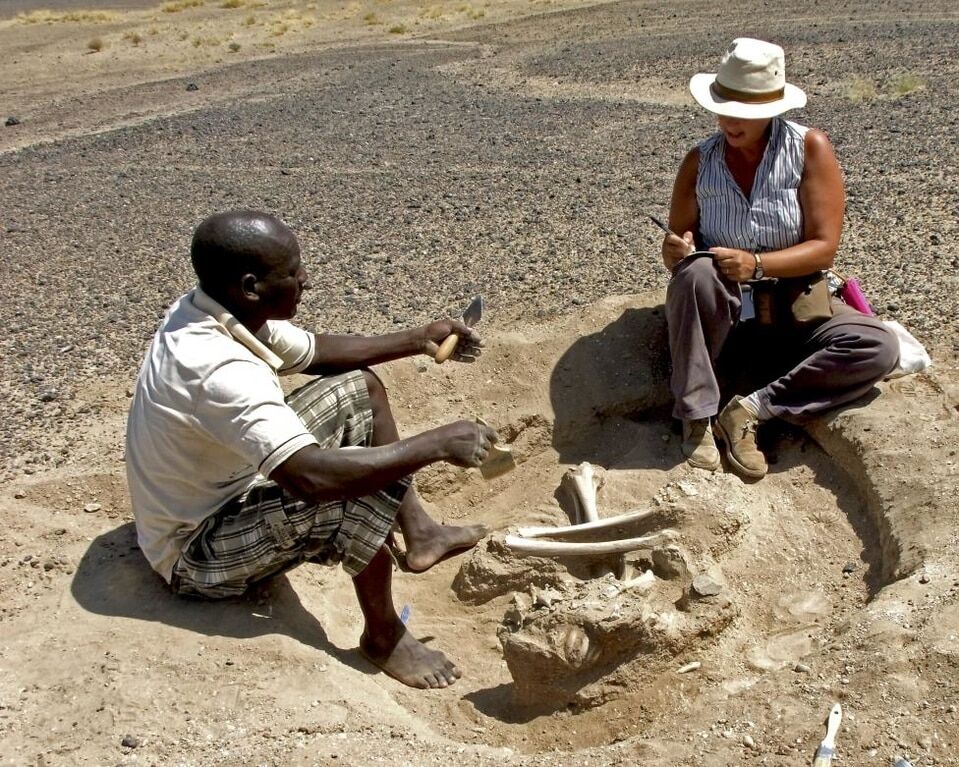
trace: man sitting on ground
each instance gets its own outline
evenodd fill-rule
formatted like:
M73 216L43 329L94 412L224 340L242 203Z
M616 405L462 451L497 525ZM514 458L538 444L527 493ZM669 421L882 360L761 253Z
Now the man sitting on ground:
M368 366L416 354L434 354L442 340L455 331L461 339L455 359L469 361L479 354L479 338L460 321L441 320L413 330L372 337L314 335L289 323L308 284L295 234L274 216L252 211L231 211L206 218L194 232L190 257L200 284L173 305L153 340L140 372L127 426L127 473L139 544L151 565L180 594L217 598L241 595L249 586L305 562L341 565L352 577L365 622L359 648L369 660L400 681L414 687L446 687L461 673L441 652L430 650L409 634L395 612L391 592L392 561L385 544L395 523L403 534L408 569L423 572L447 555L473 547L487 532L482 526L449 527L431 521L410 485L413 472L441 460L463 467L479 466L496 436L491 428L465 419L400 440L383 384ZM284 399L277 376L294 373L319 376Z

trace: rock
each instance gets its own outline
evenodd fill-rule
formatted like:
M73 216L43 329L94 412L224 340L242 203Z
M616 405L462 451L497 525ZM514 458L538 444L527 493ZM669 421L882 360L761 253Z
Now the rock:
M58 395L57 391L53 389L50 389L40 393L39 397L38 397L41 402L49 402L53 401L57 399Z
M101 504L93 502L84 505L83 510L87 513L93 513L101 510L102 506Z
M701 666L701 662L697 661L692 661L680 667L676 672L678 674L685 674L694 671L698 670Z
M26 497L26 493L24 491L20 490L21 491L15 491L13 497L16 499L23 499Z
M5 122L5 127L11 127L20 124L20 120L14 116L9 116Z
M189 91L198 91L199 89L197 84L191 82L186 86L186 90Z
M793 670L798 673L811 673L811 667L805 664L797 662L794 666Z
M125 735L121 741L121 745L125 748L134 749L138 747L140 743L138 739L134 736L130 735Z
M703 597L709 597L717 595L721 592L722 588L719 584L707 575L699 574L692 580L691 589L696 595Z
M855 562L847 562L844 566L842 570L843 574L850 574L856 571L857 566Z
M742 737L742 742L745 747L751 749L755 749L756 745L754 739L749 735L747 734Z
M924 573L920 575L919 579L919 583L922 584L928 584L930 581L928 574Z
M678 579L688 579L689 573L688 560L683 550L675 544L670 544L653 550L652 555L653 572L660 578L667 580Z

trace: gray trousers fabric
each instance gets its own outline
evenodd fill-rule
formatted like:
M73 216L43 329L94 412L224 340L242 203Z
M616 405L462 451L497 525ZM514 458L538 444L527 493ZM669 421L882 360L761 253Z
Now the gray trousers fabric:
M739 323L742 295L738 284L726 280L707 256L682 260L675 270L667 290L666 311L672 368L671 387L675 400L673 415L679 419L695 419L717 415L722 394L716 366L727 344L738 335L750 335L753 343L740 361L757 370L779 368L777 376L758 391L759 397L772 415L799 424L827 410L860 398L893 369L898 361L898 339L877 319L860 313L835 299L832 319L805 331L775 328L755 328L755 321ZM775 357L778 367L767 364Z

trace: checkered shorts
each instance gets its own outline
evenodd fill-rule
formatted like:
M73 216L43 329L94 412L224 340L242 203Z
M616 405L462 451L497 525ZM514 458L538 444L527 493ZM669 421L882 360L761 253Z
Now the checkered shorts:
M176 593L216 598L239 596L253 583L267 579L307 561L331 566L340 563L352 577L361 572L385 542L411 480L407 477L381 490L356 499L311 504L294 497L269 480L258 481L242 495L228 502L197 529L184 549L172 572L171 586ZM291 393L287 400L319 442L320 448L362 447L371 445L373 416L363 372L355 372L317 379Z

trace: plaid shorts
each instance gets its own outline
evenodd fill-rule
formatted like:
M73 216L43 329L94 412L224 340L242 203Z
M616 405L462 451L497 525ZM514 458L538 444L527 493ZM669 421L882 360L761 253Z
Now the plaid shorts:
M242 594L250 585L279 574L304 562L332 565L341 564L351 577L361 572L386 541L411 480L407 477L378 491L356 499L314 504L295 498L272 481L261 480L204 521L190 539L173 569L171 586L176 593L211 598L233 597ZM363 372L355 371L343 375L319 378L292 392L286 399L317 439L321 448L368 447L372 442L373 416Z

